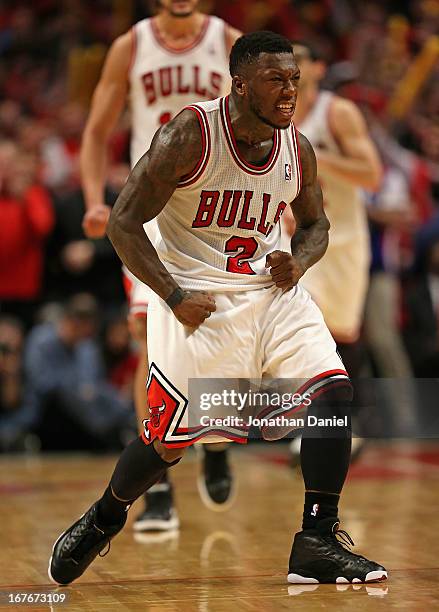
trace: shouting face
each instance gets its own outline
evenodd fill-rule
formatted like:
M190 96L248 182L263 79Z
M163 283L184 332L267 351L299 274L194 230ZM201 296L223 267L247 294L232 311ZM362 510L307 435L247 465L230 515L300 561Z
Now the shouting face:
M293 55L289 53L261 53L255 62L247 66L241 76L234 77L237 88L248 109L262 122L274 128L285 129L289 127L294 113L296 102L300 72Z

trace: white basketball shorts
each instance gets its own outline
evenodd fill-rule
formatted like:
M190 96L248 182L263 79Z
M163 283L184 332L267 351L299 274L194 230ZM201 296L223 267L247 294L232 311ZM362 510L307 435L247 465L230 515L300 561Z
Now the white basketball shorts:
M158 437L164 445L170 447L185 447L197 441L209 442L224 438L244 443L248 435L248 424L236 421L226 428L210 422L207 417L200 420L199 395L191 393L190 385L206 382L206 391L221 393L221 380L235 380L250 379L266 381L281 379L287 382L290 391L313 399L335 385L350 387L349 379L337 350L335 343L325 324L321 312L307 292L299 286L285 293L274 286L250 291L213 293L217 309L202 325L195 329L185 327L177 320L169 307L155 294L151 294L148 308L147 335L150 369L147 383L149 415L144 422L143 440L148 444ZM276 415L296 412L299 406L295 404L293 411L283 406L265 407L264 414Z

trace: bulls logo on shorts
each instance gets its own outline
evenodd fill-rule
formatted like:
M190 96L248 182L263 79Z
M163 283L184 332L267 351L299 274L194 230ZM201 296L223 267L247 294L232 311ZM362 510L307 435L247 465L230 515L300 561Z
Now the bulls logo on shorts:
M154 428L158 428L160 425L160 418L165 411L166 409L166 403L163 401L161 406L153 407L154 406L149 406L150 419L149 420Z
M172 425L172 431L178 426L182 412L186 406L187 401L157 367L153 362L150 368L147 384L147 390L149 417L143 421L144 431L142 435L145 442L150 443L157 437L161 440L165 437Z

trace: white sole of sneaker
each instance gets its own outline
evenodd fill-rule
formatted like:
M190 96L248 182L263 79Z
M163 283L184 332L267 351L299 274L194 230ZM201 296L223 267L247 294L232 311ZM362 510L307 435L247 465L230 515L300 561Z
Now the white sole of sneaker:
M48 577L51 582L58 585L62 585L62 583L60 583L54 579L51 573L51 567L53 556L54 551L56 546L61 539L67 532L69 528L68 528L59 535L52 548L52 553L49 560L48 569ZM78 520L80 520L85 514L84 512L79 518Z
M171 513L171 518L168 520L147 519L143 520L138 520L134 522L132 527L135 532L161 531L165 531L178 530L180 523L178 517L173 510Z
M387 571L372 571L367 574L364 580L355 577L352 581L353 584L363 583L380 582L388 579L388 575ZM293 573L289 573L287 579L289 583L296 584L319 584L319 581L316 579L303 576ZM344 577L341 576L336 578L335 583L340 584L350 584L350 581Z
M169 543L173 545L176 544L177 548L173 546L169 549L177 551L178 547L178 543L180 531L177 529L173 530L165 531L134 532L133 537L134 541L143 544L160 544Z

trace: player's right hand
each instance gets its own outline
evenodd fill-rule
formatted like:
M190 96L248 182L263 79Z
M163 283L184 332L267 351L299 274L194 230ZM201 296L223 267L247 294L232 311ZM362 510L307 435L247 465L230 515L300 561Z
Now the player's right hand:
M89 238L101 238L105 236L107 224L111 213L111 207L104 204L99 204L90 208L85 214L83 218L82 225L85 235Z
M203 323L207 318L211 316L211 313L216 311L216 306L214 298L210 293L202 291L196 292L186 291L182 301L178 305L173 308L173 312L178 321L184 325L190 327L197 327Z

